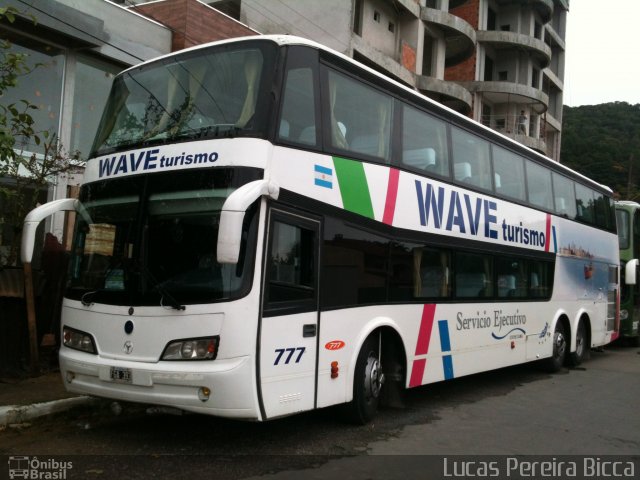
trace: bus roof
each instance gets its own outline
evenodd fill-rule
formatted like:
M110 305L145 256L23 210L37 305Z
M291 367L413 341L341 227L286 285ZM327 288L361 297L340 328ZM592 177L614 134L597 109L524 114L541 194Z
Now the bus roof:
M476 121L422 94L418 91L407 86L339 52L317 42L298 36L282 34L258 35L231 38L207 43L191 47L148 60L123 71L124 73L144 65L152 63L162 59L176 56L184 53L219 45L238 42L255 41L268 41L273 42L281 46L286 45L305 45L326 52L343 60L358 68L362 69L397 88L401 89L424 102L430 103L433 107L456 117L464 124L485 130L490 135L497 136L515 148L526 151L556 169L577 177L609 193L613 193L609 187L601 184L570 168L518 142L511 138Z
M620 200L615 202L616 207L617 206L624 206L634 208L640 208L640 204L634 201L626 200Z

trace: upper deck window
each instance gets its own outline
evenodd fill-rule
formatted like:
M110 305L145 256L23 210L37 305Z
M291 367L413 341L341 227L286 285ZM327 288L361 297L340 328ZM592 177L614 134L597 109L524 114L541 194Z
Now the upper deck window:
M329 140L328 144L334 149L350 152L388 163L390 159L391 145L392 98L365 84L331 70L328 74L329 105L328 116L325 120L325 127L328 132Z
M263 94L272 78L271 72L277 46L266 42L241 42L236 44L223 45L191 51L184 54L167 57L128 71L117 77L114 82L93 148L93 155L100 155L122 149L189 140L242 135L264 137L266 132L267 95Z

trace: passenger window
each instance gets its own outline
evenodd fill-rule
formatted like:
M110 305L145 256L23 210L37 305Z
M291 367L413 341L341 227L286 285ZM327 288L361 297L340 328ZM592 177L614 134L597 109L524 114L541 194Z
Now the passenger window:
M285 86L283 104L279 128L278 137L283 140L308 145L317 145L315 103L314 96L313 71L307 67L288 70Z
M552 175L555 200L555 212L560 215L573 220L576 216L576 202L574 185L573 181L555 172Z
M283 302L306 301L313 300L315 293L315 273L314 231L278 221L274 221L272 227L268 271L268 289L267 304Z
M507 257L496 257L496 264L497 292L499 298L523 298L527 296L527 285L526 260Z
M450 296L451 290L451 283L450 278L451 264L449 251L443 250L438 250L426 248L415 248L413 251L414 265L414 297L419 298L423 297L430 298L445 298Z
M388 262L389 242L386 238L352 226L340 220L326 217L324 227L324 242L322 260L323 267L322 274L321 302L322 308L340 307L387 302L389 287Z
M512 198L520 200L526 200L526 194L524 180L524 159L518 155L500 147L493 146L493 161L496 193Z
M415 108L405 105L403 110L402 145L402 166L421 172L434 173L441 176L449 176L449 161L447 135L447 127L445 123Z
M493 294L493 278L492 257L475 254L463 253L456 254L455 269L455 295L459 298L476 298L491 297Z
M553 283L553 264L549 262L539 261L530 261L529 278L529 296L532 298L549 298L551 294Z
M456 127L452 127L452 150L454 165L454 179L487 190L492 190L493 184L491 177L491 172L489 143L472 134L466 132Z
M526 161L526 170L529 201L534 206L549 210L553 209L552 187L550 171L539 165L530 161Z
M329 137L329 144L334 148L381 159L388 164L390 158L391 144L392 98L379 92L375 89L330 70L328 74L329 88L329 105L326 129Z
M596 223L598 227L605 229L610 229L612 225L612 222L610 218L610 209L609 198L598 192L594 192L594 202Z
M595 220L594 210L595 211L593 192L592 190L580 184L576 184L576 205L577 213L576 217L577 219L587 223L593 224Z

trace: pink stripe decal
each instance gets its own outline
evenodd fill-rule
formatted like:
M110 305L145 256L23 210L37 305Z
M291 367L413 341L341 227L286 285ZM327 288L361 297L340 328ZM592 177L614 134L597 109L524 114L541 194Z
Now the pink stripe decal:
M390 225L392 225L394 216L397 196L399 180L399 170L391 168L389 170L389 176L386 200L384 212L383 217L383 223Z
M425 304L424 306L418 338L416 346L415 355L423 355L428 353L429 346L433 323L435 315L435 304Z
M549 252L551 239L551 215L547 213L546 224L545 245L545 252Z
M421 322L416 346L415 355L426 355L428 352L432 329L435 316L435 304L425 304L423 310ZM420 359L414 359L410 379L409 387L413 387L422 385L423 377L426 366L426 358L422 358Z
M411 374L409 387L414 387L422 385L422 381L424 372L426 365L426 358L418 359L413 361L412 371Z

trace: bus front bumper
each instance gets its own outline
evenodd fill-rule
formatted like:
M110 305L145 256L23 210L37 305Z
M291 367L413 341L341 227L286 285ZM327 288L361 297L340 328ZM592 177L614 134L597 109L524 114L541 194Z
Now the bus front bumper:
M218 416L250 420L259 420L259 415L251 357L247 356L230 359L207 361L166 361L155 363L112 361L106 358L69 349L62 347L59 357L62 379L68 391L76 393L131 402L168 406L188 411Z

